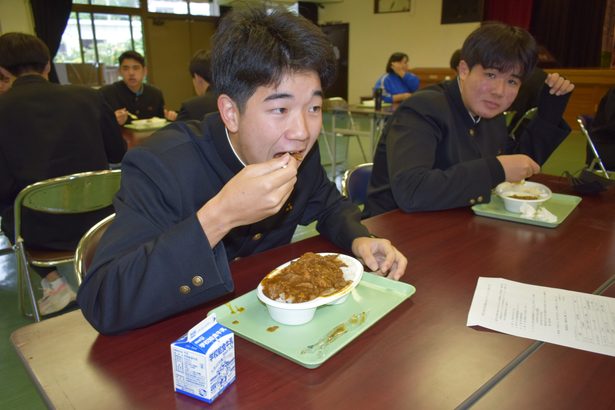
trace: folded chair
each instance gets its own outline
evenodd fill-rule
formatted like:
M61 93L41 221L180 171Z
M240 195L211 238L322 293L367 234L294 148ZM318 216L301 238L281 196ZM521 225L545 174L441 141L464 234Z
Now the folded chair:
M342 194L350 199L354 203L358 205L364 204L366 200L368 186L371 176L373 163L364 163L347 170L344 174L342 181Z
M505 120L506 126L509 127L513 119L516 114L516 111L504 111L503 113Z
M521 133L524 127L526 127L528 122L532 120L536 116L537 110L537 106L526 111L523 116L519 119L512 129L510 135L513 139L517 139L517 134Z
M45 267L54 267L60 264L74 262L75 250L63 251L32 250L26 248L22 234L22 207L39 212L51 214L76 214L94 211L104 208L112 204L112 200L120 185L121 170L105 170L103 171L85 172L46 180L32 184L21 190L14 202L15 243L14 248L17 255L18 287L18 298L21 311L24 315L33 317L36 322L41 321L31 277L30 266ZM32 308L31 314L26 311L26 292ZM77 278L79 284L81 278Z
M577 117L577 121L587 141L588 148L590 149L593 159L590 161L587 169L592 172L600 172L601 171L606 179L610 179L609 174L606 168L592 139L589 131L592 127L593 117L589 115L580 115ZM599 171L594 168L598 165L600 169Z

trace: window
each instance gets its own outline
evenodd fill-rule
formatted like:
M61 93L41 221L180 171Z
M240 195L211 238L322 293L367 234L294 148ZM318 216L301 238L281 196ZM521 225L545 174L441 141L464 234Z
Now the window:
M73 4L80 4L95 5L108 6L125 7L140 8L139 1L141 0L73 0Z
M181 14L199 16L219 16L218 0L147 0L147 11L141 7L141 0L73 0L73 9L64 32L58 52L54 59L55 68L61 83L68 84L102 85L116 81L118 77L118 56L126 50L135 50L147 58L144 47L142 18L150 13Z
M155 13L186 14L197 16L220 16L218 1L219 0L148 0L148 11Z
M141 16L114 14L86 13L72 12L63 35L61 45L54 62L59 63L86 63L116 65L118 56L124 51L132 49L144 54Z

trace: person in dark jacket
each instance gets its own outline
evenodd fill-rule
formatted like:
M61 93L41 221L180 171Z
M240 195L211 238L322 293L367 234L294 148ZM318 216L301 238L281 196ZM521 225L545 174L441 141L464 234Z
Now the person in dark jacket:
M487 23L471 33L462 46L457 78L417 92L402 104L388 121L376 150L365 211L367 217L398 208L406 212L450 209L490 201L491 189L503 181L518 182L540 171L540 166L569 133L571 128L561 118L574 85L556 73L549 74L543 87L536 116L516 141L509 138L503 113L513 101L525 76L533 69L536 61L536 43L528 31L500 23Z
M319 232L346 251L362 259L369 269L396 280L404 274L407 260L388 240L372 237L360 221L360 210L340 193L321 166L317 140L322 124L323 92L334 81L336 64L333 47L322 31L310 21L281 8L262 7L235 8L223 18L213 38L212 67L214 88L218 91L218 112L208 114L203 121L177 122L166 127L140 146L128 152L123 163L122 185L115 201L116 217L102 238L92 264L79 290L78 302L86 319L101 333L116 333L144 326L204 303L234 290L229 261L289 243L296 227L316 221Z
M595 146L606 169L611 171L615 169L615 87L611 87L601 99L594 119L590 130L589 131ZM588 146L587 153L587 164L590 165L593 159L593 155Z
M47 46L39 39L29 34L17 33L6 33L0 37L0 71L6 77L14 77L12 88L0 96L0 193L0 209L2 220L2 230L14 241L13 203L19 192L25 187L38 181L80 172L109 169L109 163L119 163L127 149L112 111L96 90L78 86L63 86L49 82L50 58ZM22 233L27 247L40 249L73 250L85 231L114 210L110 207L101 211L84 214L62 216L36 213L25 207L22 211ZM41 270L44 297L39 302L40 314L48 314L64 308L76 296L64 279L54 270Z
M207 113L218 111L217 104L217 94L211 85L212 81L210 52L203 49L196 52L190 62L189 68L195 92L198 95L182 103L176 119L182 121L191 120L202 120Z
M130 50L122 53L119 57L119 69L122 80L101 87L100 91L114 112L119 125L130 124L133 119L164 118L170 121L174 121L177 115L176 111L166 109L163 95L161 90L144 82L147 73L147 69L144 57L136 51Z

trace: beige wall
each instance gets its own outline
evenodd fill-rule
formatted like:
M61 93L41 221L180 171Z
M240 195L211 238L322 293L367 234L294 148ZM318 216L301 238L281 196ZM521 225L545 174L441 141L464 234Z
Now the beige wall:
M410 67L448 67L450 57L453 51L461 46L463 41L471 31L478 27L480 23L440 24L442 2L431 0L413 0L413 12L397 13L373 14L374 0L344 0L343 3L324 4L324 8L319 8L319 23L338 22L349 23L349 103L358 103L360 96L370 95L372 86L383 72L390 54L399 51L407 53L410 59Z
M0 0L0 33L12 32L16 31L34 34L34 30L33 25L30 8L30 4L28 0Z
M349 23L349 102L358 104L360 96L371 94L371 89L376 80L383 72L387 60L391 53L401 51L409 54L411 67L447 67L450 56L455 49L460 47L466 36L477 27L479 23L450 24L440 25L441 9L442 1L426 0L413 0L413 8L412 12L373 14L374 0L345 0L340 3L326 3L319 11L319 23L336 22ZM34 33L30 9L28 0L0 0L0 28L1 32L18 31Z

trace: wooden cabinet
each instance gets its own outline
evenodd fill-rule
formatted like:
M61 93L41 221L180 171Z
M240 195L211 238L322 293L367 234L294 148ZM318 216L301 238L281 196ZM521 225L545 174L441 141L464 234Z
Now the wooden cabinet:
M190 74L188 68L190 60L195 52L200 48L211 49L211 39L216 27L214 20L190 20L175 18L163 18L158 17L145 19L146 26L148 80L163 91L166 107L174 110L178 110L182 102L195 95Z

